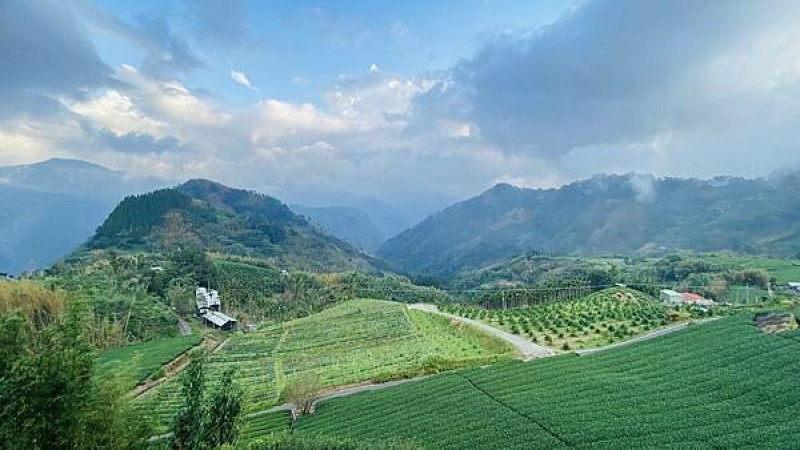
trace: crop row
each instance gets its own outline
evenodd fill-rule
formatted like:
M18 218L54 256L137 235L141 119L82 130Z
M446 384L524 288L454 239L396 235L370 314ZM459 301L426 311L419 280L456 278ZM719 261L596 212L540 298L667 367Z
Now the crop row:
M249 413L264 410L276 404L283 386L299 375L311 372L318 374L324 387L344 385L379 378L383 379L417 374L431 357L470 363L509 352L507 348L493 340L440 317L417 311L407 311L405 305L371 300L353 300L308 317L269 327L254 332L233 334L223 346L209 356L206 370L212 387L227 368L235 368L235 380L243 387L245 394L245 411ZM140 400L145 409L152 411L163 430L180 403L180 383L174 378Z
M416 438L420 444L432 447L514 447L527 440L532 448L555 436L558 442L579 447L623 448L676 446L683 447L715 445L736 446L741 443L778 448L800 434L800 421L796 420L800 405L798 373L800 369L800 342L762 333L749 324L749 317L728 317L660 339L586 357L565 356L529 363L510 363L469 370L379 392L324 402L317 414L301 421L295 428L300 432L333 434L353 438ZM480 417L482 435L469 439L474 420L469 411ZM490 414L481 409L487 399L502 408ZM518 429L514 424L520 420L528 421L528 428ZM452 418L440 423L440 417Z

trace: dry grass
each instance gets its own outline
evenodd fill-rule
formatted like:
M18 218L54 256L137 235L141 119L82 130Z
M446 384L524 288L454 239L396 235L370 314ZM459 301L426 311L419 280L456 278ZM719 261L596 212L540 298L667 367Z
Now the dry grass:
M26 280L18 281L0 281L0 315L19 312L24 315L34 328L38 328L45 325L55 318L59 317L63 314L66 301L66 296L64 292L59 290L51 290L40 284Z

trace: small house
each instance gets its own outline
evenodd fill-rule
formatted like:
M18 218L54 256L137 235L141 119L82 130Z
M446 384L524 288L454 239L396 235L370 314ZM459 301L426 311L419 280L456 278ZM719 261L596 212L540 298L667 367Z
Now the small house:
M683 303L687 304L703 306L709 306L714 304L714 301L703 297L700 295L693 293L684 293L680 295L682 295L683 299Z
M794 295L800 295L800 282L789 282L788 284L789 292Z
M679 304L683 303L683 295L673 290L665 289L660 291L660 298L662 302L670 304Z
M203 321L205 325L224 330L231 330L235 329L237 325L237 321L231 317L221 312L221 302L218 291L201 287L196 288L196 300L197 314Z
M209 311L199 317L202 318L205 325L224 330L228 331L236 328L237 322L236 320L219 311Z
M198 311L201 314L209 310L214 311L220 311L221 304L218 291L209 289L202 287L198 287L196 290L196 303Z

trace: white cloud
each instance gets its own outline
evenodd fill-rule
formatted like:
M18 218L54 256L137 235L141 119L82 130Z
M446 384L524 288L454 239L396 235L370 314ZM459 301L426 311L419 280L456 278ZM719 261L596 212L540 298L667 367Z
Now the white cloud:
M163 136L167 125L163 122L146 116L135 104L131 97L114 89L110 89L97 96L83 101L73 101L65 100L66 106L74 112L86 117L95 125L112 131L118 135L130 133L145 133L155 136Z
M231 70L230 75L231 79L236 83L249 89L254 90L256 89L251 83L247 75L243 71L239 71Z

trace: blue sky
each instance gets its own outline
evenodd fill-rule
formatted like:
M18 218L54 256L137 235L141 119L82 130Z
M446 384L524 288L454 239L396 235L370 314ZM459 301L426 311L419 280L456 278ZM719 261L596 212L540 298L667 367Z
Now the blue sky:
M468 57L483 43L497 34L511 32L533 32L542 26L555 21L574 2L562 0L543 2L496 0L382 2L378 1L301 1L279 2L256 1L242 2L238 13L201 26L186 1L149 1L131 2L103 1L96 4L123 21L134 24L142 15L163 18L175 34L186 37L205 62L205 67L186 74L183 79L192 88L209 90L226 103L241 104L266 96L288 101L317 101L322 89L343 77L353 77L366 72L373 64L383 70L403 76L413 76L424 72L446 70L461 58ZM136 47L102 32L95 32L92 37L102 58L111 65L132 64L143 56ZM226 35L231 27L241 30L243 35L218 45L201 36L210 34ZM256 90L245 89L231 81L230 70L245 73Z
M697 2L692 0L406 1L285 1L209 0L138 1L86 0L4 0L0 10L0 165L30 163L53 157L79 158L137 175L153 175L175 182L199 176L292 199L298 192L349 193L428 201L469 197L501 181L529 187L553 187L598 173L648 172L659 176L710 177L722 174L759 176L797 165L800 158L800 45L800 3L791 0Z

